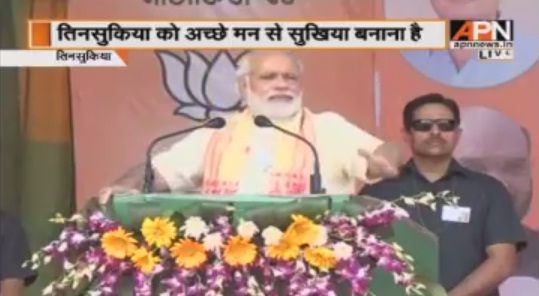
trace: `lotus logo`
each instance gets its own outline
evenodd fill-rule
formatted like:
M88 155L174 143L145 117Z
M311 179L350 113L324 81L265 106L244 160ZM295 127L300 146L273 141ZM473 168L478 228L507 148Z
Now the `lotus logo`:
M157 56L161 64L163 78L165 87L168 93L180 106L174 110L174 114L184 116L196 121L203 121L218 116L225 116L229 113L242 109L242 102L236 90L236 73L237 61L247 52L243 52L235 58L227 51L219 51L210 59L198 51L175 52L165 51L157 51Z

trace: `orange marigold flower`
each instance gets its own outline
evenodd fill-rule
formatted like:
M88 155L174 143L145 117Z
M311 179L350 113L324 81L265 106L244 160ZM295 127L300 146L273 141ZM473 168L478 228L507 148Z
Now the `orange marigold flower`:
M304 256L307 262L311 265L320 269L320 270L327 271L335 266L337 261L336 257L334 253L331 249L324 247L318 247L316 248L309 248L304 252Z
M251 263L255 260L257 253L257 247L247 239L240 236L232 236L228 241L224 248L224 261L228 264L232 266L236 266L247 265Z
M173 245L170 249L171 255L175 260L176 264L181 267L190 269L199 267L207 261L207 254L203 244L197 242L191 239L183 239Z
M300 253L300 249L298 245L286 239L281 239L279 243L275 245L270 245L267 249L267 253L268 257L275 259L284 260L289 261L297 258Z
M107 232L102 236L101 240L101 244L104 251L107 255L119 259L123 259L132 255L136 248L136 240L132 237L132 233L128 233L121 227Z
M293 223L289 225L284 235L284 239L297 244L301 246L307 244L313 244L317 240L320 230L319 226L309 219L304 216L300 215L292 215Z
M134 253L131 259L135 266L143 272L147 274L151 273L154 269L156 265L160 262L160 258L154 255L150 252L144 247L141 247L134 251Z

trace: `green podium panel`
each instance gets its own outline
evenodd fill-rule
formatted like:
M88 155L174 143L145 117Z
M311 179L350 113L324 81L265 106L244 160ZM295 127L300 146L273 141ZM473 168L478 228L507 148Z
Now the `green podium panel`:
M337 196L317 195L294 197L279 197L246 195L224 196L190 195L158 194L148 194L144 195L115 196L109 214L129 229L138 229L144 217L149 216L163 215L167 216L177 212L186 217L193 216L200 216L204 218L220 215L231 215L235 223L240 219L251 220L261 227L270 225L279 226L288 225L291 213L303 214L310 217L320 214L327 210L339 212L350 202L349 196Z
M360 214L366 210L380 205L382 201L366 196L332 195L316 195L279 197L273 196L251 195L218 196L198 195L166 194L139 194L141 195L114 196L111 206L107 210L108 215L119 222L128 229L139 230L144 217L179 215L181 220L191 216L199 216L205 219L210 219L219 215L229 215L235 223L242 219L253 221L262 229L270 225L284 229L291 221L290 214L300 214L313 218L327 211L349 215L355 215ZM390 227L379 228L378 233L388 242L395 242L402 246L405 251L414 258L414 264L415 272L429 288L426 295L447 295L439 285L435 284L438 280L438 244L437 239L433 234L423 227L409 219L402 219L393 223ZM374 273L370 288L376 295L389 295L393 296L406 295L402 287L396 285L391 275L377 268Z

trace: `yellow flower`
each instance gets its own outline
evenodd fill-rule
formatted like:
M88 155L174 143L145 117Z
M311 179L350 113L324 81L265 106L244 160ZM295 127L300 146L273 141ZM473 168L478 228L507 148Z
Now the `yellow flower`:
M174 258L177 265L184 268L196 268L206 262L207 258L206 250L202 244L197 242L190 239L183 239L178 242L171 247L170 251L173 258Z
M305 251L304 256L307 262L313 266L325 271L335 266L337 260L335 254L331 249L323 247L319 247L315 248L310 248Z
M319 226L309 219L304 216L300 215L292 215L293 222L287 229L284 235L284 239L299 245L312 244L316 241L319 235L320 230Z
M300 250L298 245L286 239L282 239L278 244L269 246L267 252L268 257L281 260L286 260L286 261L295 259L299 256Z
M102 247L106 254L112 257L119 259L123 259L130 256L135 251L136 247L136 240L132 237L132 233L127 233L121 226L115 230L112 230L105 233L101 239L101 243Z
M162 247L169 247L176 236L177 230L173 222L170 221L169 218L160 218L158 217L154 219L149 218L145 218L142 227L141 231L147 243L151 245L154 245L159 248Z
M225 246L223 256L226 263L232 266L236 266L245 265L252 263L255 259L257 254L256 246L247 239L240 236L234 236L230 238Z
M151 273L154 269L156 265L160 262L160 258L156 256L155 256L144 247L141 247L134 251L134 253L131 259L135 266L143 272L147 274Z

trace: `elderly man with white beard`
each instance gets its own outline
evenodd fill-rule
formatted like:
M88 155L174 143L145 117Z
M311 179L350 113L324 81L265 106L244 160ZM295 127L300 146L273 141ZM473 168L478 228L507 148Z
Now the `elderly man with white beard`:
M301 80L302 64L292 53L277 51L256 51L245 55L239 63L237 74L238 89L245 102L246 109L227 118L227 125L221 129L201 129L193 132L153 158L152 165L155 172L155 191L166 192L200 193L214 195L254 194L283 195L309 194L310 176L313 170L313 155L306 144L275 129L259 127L254 123L254 116L264 115L276 125L302 136L315 145L319 155L322 187L330 194L354 194L357 190L357 184L374 182L383 178L396 176L402 159L398 145L382 141L350 123L338 114L327 112L316 114L303 107ZM143 169L136 169L128 173L114 184L101 190L100 201L105 204L113 194L140 191L143 183Z

